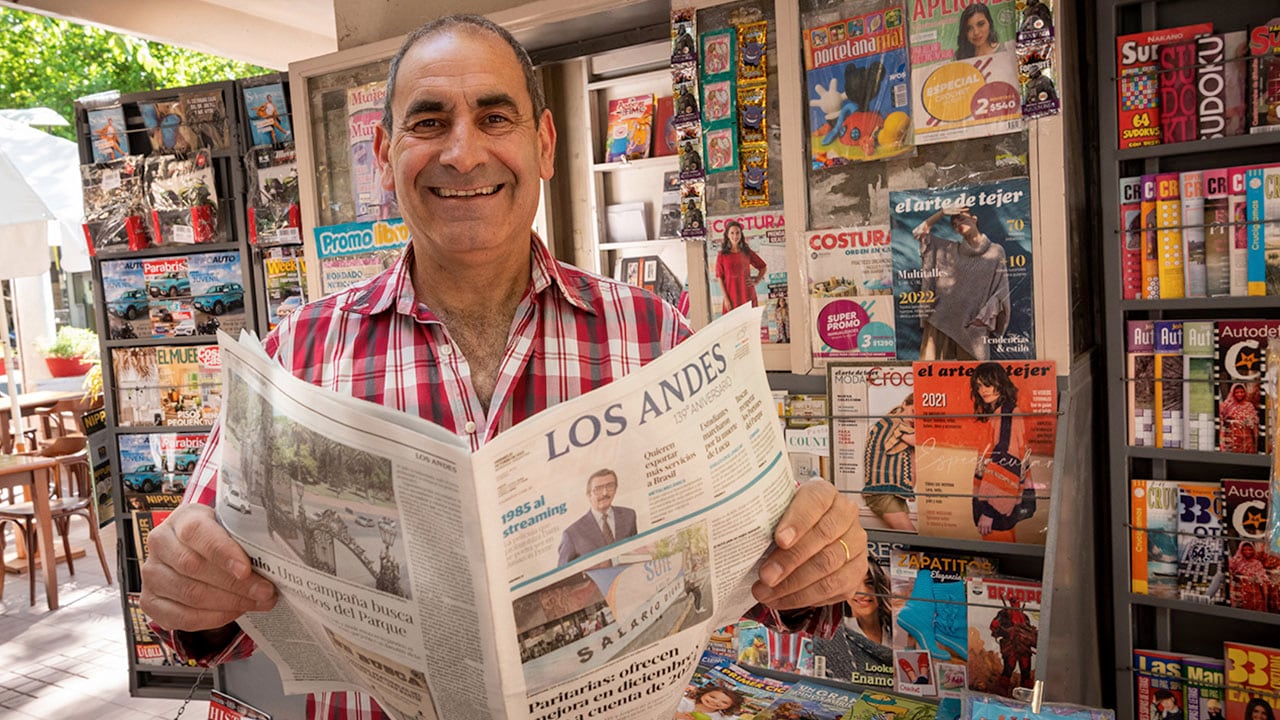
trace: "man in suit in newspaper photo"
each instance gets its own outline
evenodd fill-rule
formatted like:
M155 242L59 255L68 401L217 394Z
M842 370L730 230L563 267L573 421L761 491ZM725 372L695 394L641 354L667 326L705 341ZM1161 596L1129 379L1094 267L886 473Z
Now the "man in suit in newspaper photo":
M564 565L622 539L634 536L637 532L636 513L633 509L612 505L618 488L618 478L614 471L606 468L598 470L589 477L587 485L587 497L591 507L586 513L563 531L559 549L558 565Z
M505 29L480 16L447 16L412 31L390 63L384 115L374 137L384 190L395 192L411 240L397 262L377 276L295 310L264 338L265 353L298 377L317 386L424 418L477 449L535 413L611 382L659 357L692 333L681 314L652 293L560 263L532 231L543 182L553 176L557 133L527 52ZM247 657L255 648L236 622L245 612L269 610L278 600L275 585L252 569L247 554L218 522L214 510L220 468L220 419L193 474L183 504L149 535L150 555L142 570L143 608L181 657L212 664ZM760 614L780 628L811 629L840 615L866 573L866 537L851 501L825 481L802 483L772 532L776 546L762 561L753 590ZM372 698L357 693L327 692L311 696L310 716L332 719L386 717Z

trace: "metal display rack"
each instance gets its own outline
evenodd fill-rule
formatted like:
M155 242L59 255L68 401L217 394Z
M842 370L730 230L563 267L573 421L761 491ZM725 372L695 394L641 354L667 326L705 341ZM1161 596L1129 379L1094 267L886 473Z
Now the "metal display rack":
M1216 33L1246 29L1270 18L1280 10L1275 3L1207 3L1200 0L1103 0L1097 4L1096 73L1100 123L1099 161L1105 277L1106 370L1108 400L1112 593L1114 620L1113 660L1117 717L1135 718L1134 648L1222 657L1224 641L1274 637L1280 634L1280 615L1132 593L1130 589L1129 523L1130 479L1219 480L1223 478L1265 478L1271 456L1128 446L1123 432L1129 421L1126 394L1125 324L1128 320L1259 318L1280 318L1280 297L1227 297L1150 300L1122 300L1121 257L1120 178L1143 174L1213 168L1280 161L1280 134L1245 135L1118 150L1116 36L1212 20Z
M133 251L109 253L93 257L95 320L100 331L104 404L106 409L105 443L110 463L116 512L114 521L117 538L117 572L120 579L121 607L131 648L134 641L126 595L141 591L138 552L134 546L133 519L126 504L121 479L120 436L150 433L202 433L211 430L210 426L136 425L122 426L117 416L119 396L118 380L111 359L113 349L145 347L196 347L217 343L213 335L194 335L180 337L112 339L106 329L110 326L103 280L102 262L169 257L185 257L214 252L238 252L244 299L244 328L258 332L266 327L260 260L248 240L246 209L246 177L243 159L248 146L240 81L227 81L194 86L120 95L132 154L143 155L151 150L138 104L174 100L182 93L218 91L221 95L228 129L228 147L210 151L219 206L219 224L227 229L225 241L154 247ZM129 667L131 694L138 697L185 698L194 687L196 698L207 698L210 689L221 684L221 669L202 675L202 668L139 663L132 658ZM77 103L76 121L81 163L88 164L94 161L86 108Z

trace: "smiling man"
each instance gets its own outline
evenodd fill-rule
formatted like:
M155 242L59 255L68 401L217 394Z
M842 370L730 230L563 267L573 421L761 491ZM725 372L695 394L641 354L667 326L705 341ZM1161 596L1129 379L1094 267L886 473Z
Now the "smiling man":
M475 449L537 412L606 384L646 364L688 336L689 329L678 312L652 293L557 262L531 230L542 180L552 176L556 133L527 54L505 30L478 16L448 16L412 32L391 62L383 123L374 136L385 189L394 191L413 239L398 262L379 276L295 310L265 339L266 352L297 376L316 385L420 416L456 434ZM214 518L220 426L216 425L181 506L149 536L150 555L143 569L143 607L183 656L211 664L247 655L253 647L234 622L246 611L270 609L277 598L271 583L251 570L247 557ZM778 549L764 562L753 591L758 599L780 610L844 603L865 573L866 538L850 502L825 481L803 485L774 531ZM371 699L353 693L324 693L309 702L311 717L375 719L385 716Z

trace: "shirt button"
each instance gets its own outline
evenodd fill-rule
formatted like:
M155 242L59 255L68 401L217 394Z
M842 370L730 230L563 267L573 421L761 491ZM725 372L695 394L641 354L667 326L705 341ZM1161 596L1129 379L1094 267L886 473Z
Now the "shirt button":
M464 431L468 434L473 434L476 430L476 424L472 421L468 421L464 426Z
M440 354L447 357L452 354L453 350L451 345L446 344L439 347Z

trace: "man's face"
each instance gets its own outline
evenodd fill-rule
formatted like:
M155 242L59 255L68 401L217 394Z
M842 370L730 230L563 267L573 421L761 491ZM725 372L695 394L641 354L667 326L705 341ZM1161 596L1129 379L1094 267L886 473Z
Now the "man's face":
M596 512L603 513L610 508L617 489L617 478L611 474L590 478L587 495L592 507Z
M539 201L541 180L552 177L556 134L548 111L537 123L520 64L509 45L487 32L463 28L448 29L418 42L403 58L397 72L390 137L380 126L374 131L383 188L395 191L407 225L413 233L420 259L450 267L450 260L481 262L527 252L530 231Z

